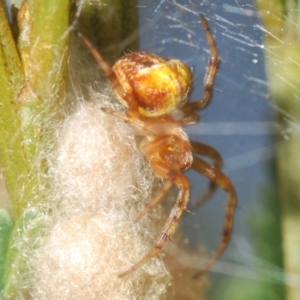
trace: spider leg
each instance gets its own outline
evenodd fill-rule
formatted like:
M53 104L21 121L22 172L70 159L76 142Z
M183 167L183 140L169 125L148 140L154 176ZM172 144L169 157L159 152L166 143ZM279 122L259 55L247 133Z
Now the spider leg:
M137 215L136 221L138 221L140 220L154 208L163 198L170 189L174 183L173 180L169 179L168 180L164 182L164 184L157 194L152 200L138 216Z
M142 119L133 114L129 111L126 113L110 109L109 108L104 107L100 109L104 112L122 120L124 122L134 127L138 134L142 136L162 136L156 140L159 142L160 139L163 140L163 139L168 140L170 137L169 132L170 134L170 128L179 127L178 122L172 119L166 120L165 117L149 118L146 121L146 117ZM160 146L162 145L157 145Z
M155 158L155 153L160 153L158 152L163 151L171 136L162 136L162 137L155 139L151 141L145 140L141 142L140 147L141 150L148 159L149 162L156 175L162 178L167 178L164 183L164 184L157 194L152 200L138 216L136 220L137 222L142 218L154 208L163 198L173 185L175 181L176 177L168 175L169 173L170 166L163 161L159 158Z
M104 107L100 109L102 110L102 111L115 117L130 125L136 129L138 133L143 135L146 131L148 133L149 130L147 131L145 124L143 121L135 117L131 116L119 111L110 109L105 107Z
M232 233L233 223L234 217L234 213L237 201L237 197L235 189L228 177L221 172L218 168L209 164L205 161L197 157L194 157L193 166L195 170L196 170L213 181L229 194L227 202L225 218L223 229L222 237L220 242L216 250L208 260L204 266L200 271L196 273L195 277L197 277L208 271L223 252L227 246L230 240Z
M199 142L191 141L190 142L192 146L192 151L198 154L206 156L212 159L214 163L213 164L216 168L220 169L222 166L223 162L222 157L219 152L212 147L208 145ZM215 190L217 186L216 182L212 180L210 180L207 190L198 198L198 200L193 203L189 205L188 210L194 210L198 208ZM194 168L197 172L197 166L193 164L192 164L191 168Z
M136 270L148 261L160 251L167 242L169 238L174 232L180 218L183 212L184 211L189 200L189 183L185 176L180 173L176 179L176 183L179 188L179 194L176 203L171 212L164 226L162 231L155 244L155 245L151 251L138 262L129 269L125 271L118 275L118 277L123 277L127 275Z
M217 71L219 63L219 55L213 36L206 19L205 19L204 15L200 14L200 20L202 24L206 37L210 51L210 55L209 62L206 73L204 81L204 92L202 98L196 101L191 103L187 103L183 108L184 111L189 112L200 109L206 106L210 100L212 95L213 89L213 85Z
M127 103L131 105L130 109L132 110L132 114L133 113L138 110L137 109L134 104L135 103L134 99L132 99L131 95L125 92L116 75L113 69L104 59L100 54L92 43L86 37L79 33L79 36L83 41L93 56L96 61L99 65L107 78L111 84L113 88L114 93L122 99Z

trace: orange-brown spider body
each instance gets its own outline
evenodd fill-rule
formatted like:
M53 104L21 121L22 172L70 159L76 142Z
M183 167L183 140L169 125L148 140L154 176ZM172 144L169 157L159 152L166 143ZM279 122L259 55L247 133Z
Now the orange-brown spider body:
M194 102L188 102L188 94L190 90L192 81L192 74L187 65L177 59L166 59L144 52L134 52L124 56L111 68L93 46L85 37L81 37L101 67L110 82L117 97L127 108L126 113L103 108L104 111L118 118L131 125L139 135L143 136L140 148L147 159L155 175L163 179L163 185L158 193L147 207L138 216L137 221L145 215L160 201L173 185L176 185L179 191L176 202L152 250L128 270L118 275L122 277L129 274L141 266L162 249L174 231L183 212L186 208L189 201L190 184L183 172L191 167L208 178L210 182L207 190L192 207L198 206L214 191L217 185L228 193L228 200L222 238L215 252L209 259L201 271L195 275L198 276L210 268L228 245L232 232L234 213L237 199L235 189L228 177L221 172L222 159L219 153L213 148L207 145L189 140L182 127L197 122L198 117L195 111L206 106L211 98L214 79L218 69L219 55L212 35L207 22L203 15L199 16L206 35L211 54L204 82L204 93L202 98ZM210 157L214 163L210 164L194 154Z
M188 67L181 61L173 59L167 59L151 54L144 52L134 52L124 56L116 62L112 69L114 72L124 91L125 95L134 95L134 97L127 97L123 95L118 99L131 111L136 105L141 116L154 117L168 114L177 108L182 107L186 101L191 83L192 75Z

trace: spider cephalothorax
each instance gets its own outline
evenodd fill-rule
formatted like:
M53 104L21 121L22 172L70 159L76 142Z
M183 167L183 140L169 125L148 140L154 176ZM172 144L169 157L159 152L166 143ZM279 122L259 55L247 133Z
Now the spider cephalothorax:
M228 193L228 201L222 238L215 252L196 276L208 270L222 253L228 244L231 237L234 213L237 199L235 189L228 177L221 172L222 159L219 153L213 148L205 144L189 140L182 127L197 122L196 110L204 108L211 99L214 80L218 68L219 54L207 22L203 15L199 16L206 35L211 54L204 82L204 94L199 100L192 102L187 101L188 93L191 87L192 77L191 72L187 65L177 59L167 59L144 52L134 52L124 56L116 62L114 66L110 67L87 39L81 35L83 40L103 70L120 102L124 104L127 109L126 113L103 108L104 111L130 124L143 139L140 145L140 149L147 159L155 175L163 179L163 185L158 193L136 219L140 220L145 215L163 198L174 184L179 190L176 202L152 250L128 270L118 275L121 277L127 275L141 266L162 249L174 231L183 212L186 208L189 201L190 184L183 172L190 167L210 179L210 183L206 191L192 207L196 207L206 199L215 189L217 185ZM198 156L206 156L213 160L213 165L207 162Z

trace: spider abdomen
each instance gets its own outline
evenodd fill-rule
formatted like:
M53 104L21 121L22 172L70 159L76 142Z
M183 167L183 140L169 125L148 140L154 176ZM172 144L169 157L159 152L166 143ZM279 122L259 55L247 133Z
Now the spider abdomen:
M155 117L167 114L180 107L185 103L191 86L192 76L190 69L182 61L175 59L168 59L144 52L133 52L124 56L115 63L113 69L125 93L131 95L131 101L134 103L128 103L123 99L118 99L127 107L133 105L137 105L141 115L148 117Z

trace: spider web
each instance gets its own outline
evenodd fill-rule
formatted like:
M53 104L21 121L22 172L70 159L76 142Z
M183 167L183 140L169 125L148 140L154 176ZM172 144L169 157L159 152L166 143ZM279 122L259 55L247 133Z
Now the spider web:
M231 179L237 191L239 200L235 218L235 225L231 244L214 268L213 284L218 284L218 291L211 295L212 299L227 299L235 293L245 299L245 289L250 290L249 297L260 295L263 299L281 299L284 285L281 256L281 245L277 243L274 249L274 242L281 234L276 229L276 208L273 212L271 202L276 202L276 187L274 171L275 150L276 146L275 133L279 127L274 118L277 108L270 99L265 71L263 36L267 33L262 25L253 1L243 0L229 0L225 1L161 0L153 1L139 0L140 26L140 47L144 50L165 56L179 58L192 67L194 76L194 86L191 96L192 101L201 96L205 71L209 54L207 43L198 16L200 12L205 15L213 32L221 58L221 63L214 87L214 95L208 107L199 112L202 121L196 125L186 128L191 139L206 143L216 148L223 156L225 162L223 170ZM216 247L222 232L226 194L219 190L194 214L186 215L182 223L182 227L191 245L195 246L200 242L212 250ZM192 201L196 200L206 186L206 181L199 175L189 172L192 189ZM270 225L275 236L269 239L264 237ZM255 286L257 290L264 285L264 294L256 294ZM278 254L271 257L267 255L272 251ZM285 283L292 284L292 275ZM192 265L198 264L200 268L201 263L192 261ZM296 276L293 280L298 283L300 278ZM277 296L273 297L276 289Z

